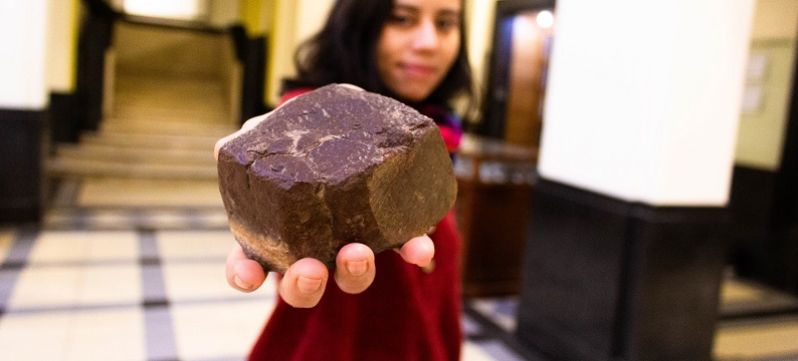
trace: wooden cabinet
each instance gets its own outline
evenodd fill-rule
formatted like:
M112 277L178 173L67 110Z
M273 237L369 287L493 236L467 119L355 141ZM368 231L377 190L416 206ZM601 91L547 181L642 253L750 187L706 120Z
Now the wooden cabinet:
M521 266L526 233L529 203L536 177L535 166L537 152L533 149L508 144L495 140L466 136L455 164L459 188L456 206L459 227L463 240L462 269L464 297L509 295L519 293Z

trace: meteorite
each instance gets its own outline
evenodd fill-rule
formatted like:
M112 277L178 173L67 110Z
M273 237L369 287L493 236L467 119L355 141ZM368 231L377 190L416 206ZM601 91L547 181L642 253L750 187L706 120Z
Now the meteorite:
M296 260L312 256L333 268L338 249L351 242L365 243L376 253L400 246L412 237L422 235L442 218L454 204L457 188L450 158L437 127L432 120L394 99L342 85L328 85L298 97L269 114L260 123L223 144L218 155L219 184L231 231L249 257L259 262L265 270L283 272Z

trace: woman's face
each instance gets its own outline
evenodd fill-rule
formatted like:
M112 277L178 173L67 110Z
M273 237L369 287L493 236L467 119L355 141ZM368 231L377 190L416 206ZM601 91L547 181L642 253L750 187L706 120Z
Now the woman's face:
M443 79L456 59L460 46L460 26L461 0L396 0L391 14L383 26L377 46L377 68L382 81L388 88L400 98L410 101L420 101L428 97Z

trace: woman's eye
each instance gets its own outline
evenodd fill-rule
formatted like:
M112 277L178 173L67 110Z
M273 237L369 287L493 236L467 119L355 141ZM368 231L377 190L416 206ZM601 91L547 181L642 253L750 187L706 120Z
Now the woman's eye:
M436 22L436 26L439 30L444 31L452 30L453 29L459 26L459 21L456 19L438 19Z
M398 14L393 14L389 17L389 21L394 24L405 26L411 25L413 23L413 19L412 17L408 15Z

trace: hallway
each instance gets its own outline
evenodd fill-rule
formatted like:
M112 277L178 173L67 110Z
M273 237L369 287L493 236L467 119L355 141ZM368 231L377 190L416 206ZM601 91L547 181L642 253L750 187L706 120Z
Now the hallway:
M232 241L217 186L211 150L215 140L234 129L222 111L223 92L213 82L187 78L121 74L117 79L112 115L97 134L85 134L78 145L61 145L50 166L57 179L54 198L41 228L27 227L0 230L0 349L17 360L143 360L242 360L271 310L275 299L275 285L270 281L253 294L242 294L227 286L223 277L224 259ZM798 318L791 316L724 320L717 334L715 353L719 360L798 360ZM463 320L468 339L464 349L464 361L535 359L536 355L519 356L517 343L507 336L514 328L515 298L467 300ZM722 296L724 313L746 314L796 306L796 299L728 277ZM34 341L48 347L29 347Z
M243 360L276 302L273 278L252 294L242 294L228 286L224 278L224 261L233 239L227 227L227 218L219 195L212 149L216 140L234 129L225 110L224 92L218 80L159 74L134 74L121 69L116 77L112 111L98 132L82 134L80 144L61 144L48 167L56 179L52 201L41 228L25 227L0 230L0 350L18 360ZM464 315L465 330L473 337L465 344L463 361L523 360L494 334L483 333L478 323ZM48 345L44 347L29 347L33 344Z
M91 18L85 4L124 3L116 0L46 2L14 2L19 11L6 14L6 24L20 19L4 39L27 39L11 46L30 67L6 61L3 80L12 86L5 99L17 101L17 94L34 94L0 111L8 167L0 185L0 213L18 223L0 224L0 360L243 360L272 311L277 298L273 275L253 294L240 293L226 284L223 265L233 240L219 192L213 146L217 139L238 129L240 114L253 114L273 105L292 53L321 1L205 1L208 13L198 21L162 22L133 17L123 19ZM710 340L714 329L713 361L798 361L798 296L740 277L727 259L721 285L717 321L700 317L715 311L718 277L710 287L693 287L694 292L678 293L701 275L674 262L658 265L662 271L644 279L631 266L664 259L705 261L691 246L709 238L662 237L671 255L655 249L645 258L630 253L640 244L625 235L616 243L596 236L615 221L606 214L590 217L590 208L578 203L572 215L533 229L553 232L520 237L527 249L512 249L512 256L541 256L527 264L523 286L554 307L525 307L519 296L463 299L463 361L542 361L567 357L567 351L585 346L587 358L655 359L664 345L691 345L694 339ZM591 114L560 119L591 119L562 134L561 148L589 155L549 164L572 165L602 154L608 144L640 139L640 131L621 138L618 131L638 122L639 117L622 118L617 110L603 114L588 102L572 100L586 84L612 85L617 79L589 83L580 76L560 109L588 109ZM751 208L798 193L763 192L761 181L773 189L778 174L735 164L735 173L755 177L736 189L745 196L738 219L768 225L768 211L780 216L780 208ZM752 43L762 54L795 51L795 34L778 38L769 33ZM104 114L97 131L82 131L78 143L57 143L45 152L38 145L67 138L64 130L93 129L87 117L73 107ZM516 1L465 2L473 15L484 15L485 24L468 32L479 35L495 20L485 4L514 6ZM459 225L487 224L487 249L503 243L497 236L529 227L500 227L482 217ZM520 311L534 310L550 327L535 335L520 335L524 324ZM523 219L536 221L579 202L562 199ZM529 183L537 206L541 206L543 175L535 164ZM85 53L105 61L90 64L95 83L80 77ZM758 228L732 227L722 231L758 241ZM474 54L479 58L494 50L487 36ZM712 298L708 308L696 311L692 298ZM604 263L592 268L584 259L607 253ZM632 180L636 166L607 178ZM494 193L485 192L504 211L513 208ZM613 50L635 59L637 48L621 46ZM50 62L58 71L52 83L44 84ZM793 150L798 150L798 126L788 136ZM606 18L618 24L633 18L620 13ZM701 138L693 155L714 147ZM555 247L529 252L529 248L549 240ZM616 117L631 121L614 130L608 126ZM589 123L604 128L575 137ZM30 29L64 35L48 40ZM756 147L774 142L753 137L748 140ZM86 104L87 88L102 101ZM708 327L702 339L689 331L701 326ZM587 187L575 193L589 198L596 189ZM659 276L680 275L666 287ZM578 149L589 140L600 140L593 148ZM623 149L620 155L639 155L635 148ZM778 74L775 60L764 74ZM767 249L785 260L793 254ZM612 93L592 90L589 99ZM758 0L771 5L795 0ZM44 19L64 22L51 29ZM596 52L581 59L593 65ZM640 21L637 27L664 29ZM798 178L798 157L790 167ZM617 109L634 103L630 95ZM637 298L648 298L649 303L633 304ZM483 202L474 207L494 211ZM588 28L599 34L604 25ZM635 320L633 312L649 313ZM744 124L764 124L759 118ZM763 251L766 243L752 242ZM619 234L639 228L620 228ZM634 77L625 71L611 74ZM571 248L559 246L574 240ZM575 166L580 172L591 167ZM709 341L704 353L709 358Z

